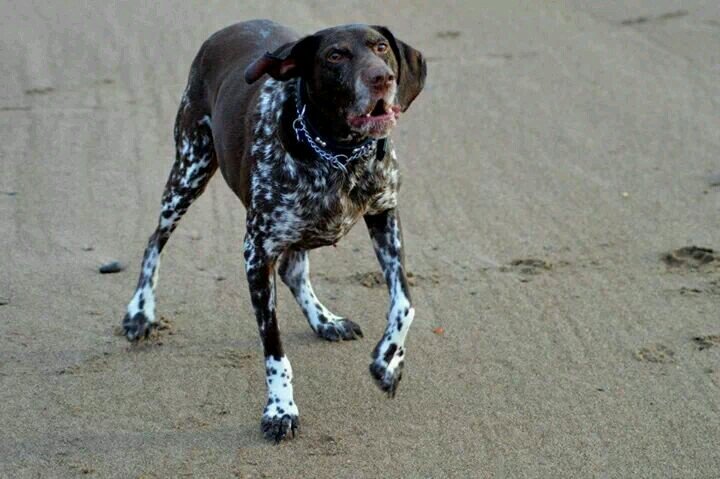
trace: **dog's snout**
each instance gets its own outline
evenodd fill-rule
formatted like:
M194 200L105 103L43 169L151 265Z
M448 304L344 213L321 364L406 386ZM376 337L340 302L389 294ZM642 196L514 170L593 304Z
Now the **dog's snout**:
M372 86L384 86L390 82L394 79L394 75L389 72L376 72L371 78L371 82Z
M379 92L383 92L387 90L395 79L393 72L386 66L384 65L379 67L373 67L366 70L364 76L365 83L374 90Z

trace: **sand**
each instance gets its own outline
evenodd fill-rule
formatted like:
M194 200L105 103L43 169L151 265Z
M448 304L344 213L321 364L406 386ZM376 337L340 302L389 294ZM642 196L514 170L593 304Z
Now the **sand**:
M0 477L350 477L709 478L720 474L720 259L690 250L668 253L689 246L720 249L720 162L720 5L715 1L663 1L485 2L333 2L321 1L219 2L1 2L0 27ZM282 336L295 371L302 430L297 438L275 447L265 442L258 427L264 400L262 355L242 267L243 208L218 175L184 219L165 251L158 292L158 312L168 325L150 342L134 347L116 333L133 290L142 252L157 217L160 195L173 157L172 124L191 60L206 36L231 22L266 16L306 32L349 21L385 24L428 56L428 85L394 133L404 176L401 205L417 315L409 338L405 375L394 401L382 396L367 372L371 350L383 331L387 292L371 278L377 267L364 227L359 224L339 246L312 252L315 289L328 306L363 325L364 340L330 344L314 337L286 289L279 291ZM99 275L98 266L113 259L128 265L120 274Z

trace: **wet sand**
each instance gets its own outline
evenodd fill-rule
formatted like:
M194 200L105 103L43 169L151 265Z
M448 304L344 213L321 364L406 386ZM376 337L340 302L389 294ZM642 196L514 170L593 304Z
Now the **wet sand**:
M720 81L720 8L716 2L641 1L575 2L411 2L379 3L306 0L295 2L118 2L3 2L0 20L0 363L0 477L572 477L717 477L720 466L720 263L716 253L682 247L720 248ZM242 267L243 208L218 175L185 217L165 251L158 290L158 312L167 325L152 341L133 347L116 333L135 283L143 248L157 218L160 195L173 158L172 123L192 57L208 35L233 21L268 17L307 32L343 22L383 23L428 56L428 84L394 134L404 177L401 205L417 315L407 342L408 359L397 397L390 401L375 387L367 371L371 351L383 330L388 297L371 275L379 269L362 224L337 246L312 252L315 290L328 306L362 325L365 339L337 344L315 339L287 290L278 289L282 336L296 375L295 395L302 415L300 436L275 447L265 442L258 427L264 398L262 355ZM111 259L128 265L122 273L100 276L98 266Z

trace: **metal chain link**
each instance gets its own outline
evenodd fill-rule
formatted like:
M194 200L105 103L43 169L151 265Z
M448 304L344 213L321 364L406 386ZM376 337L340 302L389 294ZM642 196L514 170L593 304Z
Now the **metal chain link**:
M347 174L347 165L351 162L365 157L376 150L377 142L375 141L359 147L355 148L350 156L342 154L338 154L334 155L322 149L318 142L323 143L319 138L313 139L308 131L304 120L305 110L304 104L301 111L297 104L297 118L293 121L292 126L295 131L297 140L302 143L302 136L304 136L305 141L316 154L335 168L340 170Z

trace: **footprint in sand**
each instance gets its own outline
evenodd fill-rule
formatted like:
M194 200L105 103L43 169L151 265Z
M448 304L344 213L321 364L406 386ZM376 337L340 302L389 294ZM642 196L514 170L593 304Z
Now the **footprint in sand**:
M686 246L667 253L663 254L661 258L664 263L670 268L692 270L698 270L703 268L708 265L712 264L717 265L716 261L717 257L715 251L711 248L695 246Z
M452 30L444 30L446 31L442 31L436 32L436 36L439 38L444 39L454 39L458 38L461 34L463 32Z
M720 261L718 261L718 254L711 248L696 246L693 245L684 247L665 253L661 256L661 260L665 263L668 271L678 273L699 273L706 277L710 274L714 273L720 269ZM684 296L693 296L703 294L708 294L715 295L720 294L720 279L711 279L703 285L684 286L679 289L679 293Z
M351 281L358 283L368 288L385 287L386 284L384 276L380 271L375 272L357 273L350 277ZM407 272L407 279L409 286L421 286L426 283L435 285L440 284L440 278L435 272L428 275L417 275L412 272Z
M56 372L57 375L71 375L101 373L108 369L109 363L108 356L111 354L105 351L102 355L94 356L82 361L79 363L61 369Z
M674 361L674 351L669 348L668 347L658 343L659 344L653 344L642 348L634 353L634 356L636 360L644 362L659 363L670 363Z
M710 348L714 346L720 346L720 333L715 335L711 335L697 336L692 338L694 343L698 346L698 350L702 351L703 350Z
M48 94L54 92L55 89L52 87L35 87L37 88L32 88L25 90L24 94L29 95L43 95Z
M149 336L149 339L157 341L159 339L164 335L169 335L171 336L175 334L174 328L171 320L166 318L165 316L161 316L157 327L152 329ZM122 326L118 325L113 327L112 335L124 337L125 335L124 331Z
M530 281L531 277L553 270L555 266L554 264L544 260L535 258L513 259L509 264L499 267L499 272L511 272L521 275L520 281L526 283Z
M703 294L716 295L720 295L720 279L708 281L701 287L689 287L683 286L678 290L681 296L697 296Z
M625 26L629 26L647 23L660 23L669 20L683 17L688 15L690 13L686 10L678 10L669 12L655 16L642 16L631 18L626 19L621 21L621 25Z
M221 367L232 368L240 368L249 364L254 364L254 361L250 361L255 357L252 353L243 352L233 349L226 349L214 355L213 362L217 364Z

